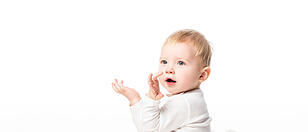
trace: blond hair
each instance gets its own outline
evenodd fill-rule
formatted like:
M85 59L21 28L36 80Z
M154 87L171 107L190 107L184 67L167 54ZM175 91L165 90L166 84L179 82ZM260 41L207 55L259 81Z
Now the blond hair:
M211 57L212 55L212 51L211 47L206 39L202 34L197 31L190 29L184 29L175 32L168 37L165 42L163 46L170 44L183 43L187 43L192 44L194 48L196 51L195 56L200 56L202 65L206 67L210 66Z

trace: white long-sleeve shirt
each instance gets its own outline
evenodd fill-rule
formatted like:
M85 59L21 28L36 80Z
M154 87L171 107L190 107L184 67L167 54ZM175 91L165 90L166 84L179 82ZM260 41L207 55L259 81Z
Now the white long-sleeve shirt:
M160 103L162 101L156 101L146 96L140 101L134 105L130 107L134 122L139 132L169 132L173 131L180 132L210 132L210 123L211 119L209 116L206 104L201 89L194 89L194 90L175 95L168 97Z

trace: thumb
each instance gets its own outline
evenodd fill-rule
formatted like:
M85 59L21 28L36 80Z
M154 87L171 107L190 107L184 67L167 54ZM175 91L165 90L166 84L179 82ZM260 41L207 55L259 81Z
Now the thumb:
M164 97L165 96L161 93L159 93L159 95L157 97L158 100Z
M165 94L169 97L173 95L174 94Z

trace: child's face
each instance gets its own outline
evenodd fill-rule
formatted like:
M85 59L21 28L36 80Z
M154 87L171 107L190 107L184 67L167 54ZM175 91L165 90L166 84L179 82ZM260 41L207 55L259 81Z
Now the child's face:
M181 43L175 43L177 44L172 44L166 45L162 48L160 61L159 72L163 72L163 75L159 77L159 80L162 86L166 88L169 93L175 94L190 90L195 88L199 88L200 83L201 83L200 79L202 67L201 64L201 60L199 56L195 56L195 51L192 46L191 44Z

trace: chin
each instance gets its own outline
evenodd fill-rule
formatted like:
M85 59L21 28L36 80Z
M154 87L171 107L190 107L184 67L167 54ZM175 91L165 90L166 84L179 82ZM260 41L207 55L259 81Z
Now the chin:
M170 89L170 88L165 89L171 94L175 95L176 94L181 93L179 91L173 88Z
M172 90L174 89L169 87L164 86L166 90L167 90L169 94L174 94L176 92Z

